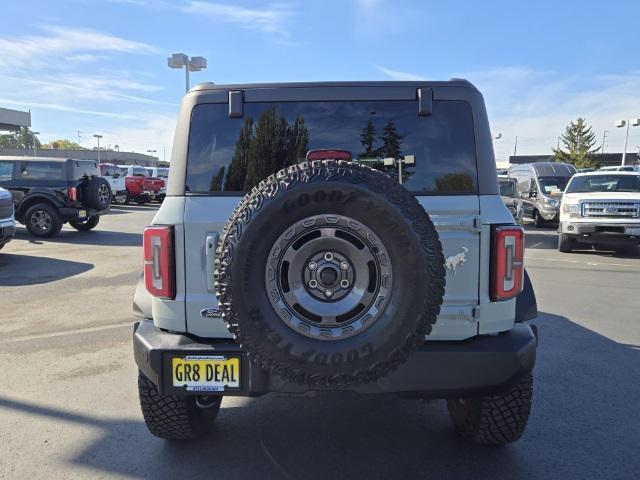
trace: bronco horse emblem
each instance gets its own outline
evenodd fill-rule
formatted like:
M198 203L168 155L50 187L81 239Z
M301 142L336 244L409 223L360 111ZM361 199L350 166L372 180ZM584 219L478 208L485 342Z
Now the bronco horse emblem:
M445 264L446 269L450 271L452 277L455 277L458 268L462 266L466 261L466 253L470 250L466 247L462 247L462 252L455 254L457 255L450 256L446 259Z

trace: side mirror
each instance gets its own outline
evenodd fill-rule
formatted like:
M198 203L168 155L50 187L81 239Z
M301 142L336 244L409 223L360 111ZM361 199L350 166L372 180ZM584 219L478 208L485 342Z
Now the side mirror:
M530 198L534 198L537 197L537 193L534 189L533 191L529 191L529 196Z

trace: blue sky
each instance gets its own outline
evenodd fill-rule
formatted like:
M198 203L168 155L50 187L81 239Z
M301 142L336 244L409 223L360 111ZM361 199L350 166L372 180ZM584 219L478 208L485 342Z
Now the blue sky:
M548 153L570 119L585 116L601 139L604 130L608 130L606 151L622 151L623 131L614 127L617 118L640 117L640 1L564 1L512 2L502 1L396 1L374 0L316 1L270 1L108 0L27 1L2 3L0 18L0 107L31 109L34 129L41 132L41 139L70 138L92 147L92 133L104 134L103 143L140 152L151 149L170 152L176 113L184 85L183 73L166 67L166 56L179 51L208 58L209 69L192 75L192 83L211 81L218 83L276 81L429 79L468 78L484 92L493 131L503 136L494 142L497 159L507 159L518 135L518 154ZM640 127L631 128L629 152L640 149Z

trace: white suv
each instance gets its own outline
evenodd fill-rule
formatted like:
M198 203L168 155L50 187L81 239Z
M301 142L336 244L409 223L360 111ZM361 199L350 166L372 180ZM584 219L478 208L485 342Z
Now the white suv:
M624 251L633 250L640 242L640 174L635 172L617 171L598 171L574 175L567 186L562 200L560 217L558 251L570 252L580 244L591 244L597 249Z

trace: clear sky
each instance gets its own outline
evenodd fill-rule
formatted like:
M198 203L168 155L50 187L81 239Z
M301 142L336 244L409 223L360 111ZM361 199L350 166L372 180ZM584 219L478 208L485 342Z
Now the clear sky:
M105 144L141 152L150 149L170 151L176 112L184 87L183 73L166 67L166 56L177 51L208 58L209 69L192 75L192 83L211 81L218 83L278 81L429 79L467 78L480 88L486 99L492 130L503 135L494 143L497 159L504 160L513 152L516 134L519 154L548 154L567 123L578 116L585 116L601 140L604 129L608 131L606 151L622 151L623 131L613 125L618 118L640 117L640 1L564 0L527 2L515 1L410 1L360 0L329 1L297 0L257 1L119 0L0 1L0 106L32 110L33 129L42 133L40 139L70 138L93 147L92 133L101 133ZM640 149L640 127L631 128L628 152Z

